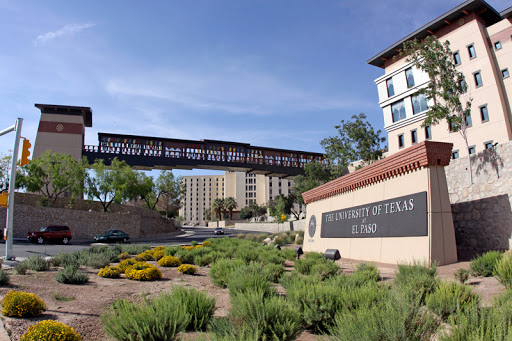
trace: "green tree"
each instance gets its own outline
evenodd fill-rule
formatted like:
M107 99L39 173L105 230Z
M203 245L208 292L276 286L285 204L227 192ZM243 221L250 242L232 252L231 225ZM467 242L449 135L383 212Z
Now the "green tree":
M86 173L85 169L86 163L85 159L78 161L73 158L68 154L58 153L53 153L48 150L38 158L33 160L30 164L25 167L25 172L17 174L17 186L24 188L31 192L40 193L51 201L53 206L61 194L68 191L74 195L79 195L83 192Z
M216 215L219 221L221 221L225 210L225 203L223 198L218 198L214 200L212 204L212 208Z
M304 201L302 197L302 193L317 187L327 182L331 179L331 174L328 167L324 164L320 162L310 162L305 165L304 170L305 174L296 176L293 183L292 192L299 207L299 212L302 205L304 205Z
M422 125L423 127L432 125L436 125L443 121L447 122L451 131L459 132L464 140L468 154L468 158L470 178L471 183L473 182L468 140L467 131L468 117L470 116L472 100L467 92L467 85L464 75L458 71L454 63L449 41L442 43L434 36L429 36L420 42L416 39L405 42L402 54L406 54L408 62L412 62L414 66L423 71L428 75L430 81L427 86L419 89L418 93L425 95L426 99L432 104L427 112L427 116Z
M94 171L94 175L88 174L85 184L87 196L100 200L104 212L107 212L109 207L113 202L117 203L121 203L126 200L135 199L140 195L139 189L134 188L138 186L137 179L140 179L132 169L123 161L114 158L111 162L111 166L106 166L101 158L97 160L89 167Z
M224 199L225 209L229 211L229 219L232 220L232 216L233 210L235 210L238 206L238 205L234 197L228 197Z
M320 142L325 151L325 157L330 163L330 169L331 173L334 177L338 177L342 176L349 164L356 161L362 161L359 167L362 167L382 157L383 149L382 144L386 139L380 136L381 130L375 131L371 125L366 119L366 115L362 113L358 115L353 115L350 121L341 120L341 124L334 127L338 130L338 135L326 138Z
M292 209L294 202L294 196L286 196L280 193L276 198L269 200L268 204L269 214L277 221L283 221L282 217L287 216L292 213Z
M165 202L166 218L168 218L170 212L176 212L181 207L181 198L185 192L184 184L182 184L182 176L175 177L172 171L163 170L159 175L156 181L154 182L152 177L146 177L141 176L139 179L140 188L135 190L140 193L141 199L149 209L154 210L161 199Z
M258 205L257 203L253 202L247 206L243 207L240 212L240 218L248 220L254 217L258 220L262 217L261 216L265 215L267 211L267 206L265 205Z
M211 219L211 209L207 208L204 211L205 219L206 221L210 221Z

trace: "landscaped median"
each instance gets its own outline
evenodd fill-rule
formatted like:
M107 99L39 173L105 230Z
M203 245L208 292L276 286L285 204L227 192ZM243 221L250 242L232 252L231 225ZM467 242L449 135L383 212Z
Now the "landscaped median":
M71 254L62 253L50 261L37 257L32 257L15 268L1 271L6 280L1 288L4 322L13 339L34 340L102 340L108 337L114 340L129 340L132 334L143 340L201 340L288 340L313 339L317 335L329 340L466 340L471 339L494 340L496 335L502 335L504 340L512 338L512 293L505 287L511 283L512 255L493 252L476 258L469 267L456 272L456 277L440 279L436 267L419 263L399 264L391 280L388 272L383 276L375 264L360 263L350 268L342 261L334 262L325 258L323 254L311 252L296 260L295 244L284 245L296 239L294 231L276 235L271 238L281 243L281 251L274 242L264 246L262 242L267 235L251 235L245 238L218 238L191 245L153 248L143 245L117 245L113 247L96 247ZM484 305L472 286L463 283L486 282L478 275L496 275L503 284L502 294ZM58 280L64 271L71 285ZM39 315L42 320L35 321L26 317ZM74 280L85 275L88 281Z

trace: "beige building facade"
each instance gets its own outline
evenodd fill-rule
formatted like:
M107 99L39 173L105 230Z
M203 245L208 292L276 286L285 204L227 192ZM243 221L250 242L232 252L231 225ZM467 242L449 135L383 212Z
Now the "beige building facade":
M290 179L286 179L278 177L268 177L262 174L254 174L242 172L226 172L222 175L184 176L183 181L186 187L186 193L183 199L179 215L183 217L185 224L198 224L203 225L206 221L205 210L209 209L213 212L212 207L213 201L218 198L234 197L238 206L233 217L237 217L240 210L252 203L256 203L260 205L268 203L269 200L275 198L280 194L287 195L291 192L293 181Z
M390 155L425 140L449 142L454 144L452 155L454 159L476 153L502 143L512 140L511 106L510 101L512 94L512 79L510 75L512 68L512 7L499 13L485 2L478 0L471 0L465 2L419 29L370 59L367 63L384 69L385 74L374 81L378 88L379 103L383 111L384 127L388 134L388 146ZM429 81L427 74L408 63L404 57L399 55L403 43L414 38L420 40L429 35L434 35L442 42L449 41L457 69L464 74L468 89L461 101L472 99L472 107L467 130L469 149L467 149L463 138L460 133L450 131L448 123L444 121L434 126L422 127L429 105L424 97L416 92L427 85Z

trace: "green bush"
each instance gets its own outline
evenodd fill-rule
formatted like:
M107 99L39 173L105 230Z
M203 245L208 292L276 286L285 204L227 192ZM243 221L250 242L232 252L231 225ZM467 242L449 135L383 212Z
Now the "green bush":
M500 282L508 288L512 287L512 254L509 253L501 258L501 259L497 261L494 271L495 271L495 275Z
M214 252L202 255L196 255L194 258L194 264L196 264L199 266L204 267L209 265L215 261L215 258L213 253Z
M275 283L278 283L281 277L285 271L285 267L281 264L275 264L271 263L264 266L263 272L268 281Z
M82 340L81 336L70 327L66 325L56 321L52 320L43 320L28 328L27 332L21 336L20 341L78 341Z
M241 293L244 293L250 290L263 292L264 296L268 296L275 294L275 290L268 280L262 265L258 263L251 263L251 264L243 266L233 270L228 276L227 284L231 297Z
M458 312L467 310L471 306L480 302L480 297L472 292L472 288L466 285L453 282L440 282L435 291L426 296L425 302L428 308L435 313L445 321L446 321L449 316Z
M10 280L8 273L5 270L1 269L0 270L0 286L5 286L9 284Z
M32 255L27 258L26 261L30 270L37 271L45 271L49 270L50 266L50 262L44 257L43 257L39 255Z
M469 276L469 270L461 268L460 268L455 272L454 276L459 282L459 283L463 284L468 280Z
M258 329L255 329L248 325L235 320L222 317L223 318L213 318L208 326L209 336L210 341L238 341L242 340L247 341L258 341L262 340L262 331Z
M79 285L87 283L89 278L87 274L83 272L79 271L78 267L72 266L68 266L59 271L55 276L57 282L65 284L74 284Z
M182 286L175 286L172 291L170 299L175 300L179 304L184 306L185 310L190 316L190 321L186 328L188 330L192 330L197 331L204 330L211 318L215 307L215 298L208 298L205 292L199 291L193 288L187 289Z
M242 294L238 294L232 297L232 308L230 312L230 318L252 329L260 332L259 340L295 340L296 336L302 331L301 315L287 300L282 297L276 296L267 296L261 291L250 290Z
M116 244L116 246L120 248L118 253L126 252L131 255L136 255L144 252L151 249L151 246L146 244Z
M437 272L437 263L430 266L422 263L415 262L411 264L398 264L398 269L394 283L403 293L408 295L410 300L415 301L418 297L422 305L426 296L433 291L437 284L438 280L436 276Z
M190 322L191 318L184 305L171 298L170 294L163 293L150 300L144 298L140 304L124 300L116 300L100 317L105 333L109 336L116 340L153 340L168 341L175 340L178 333L184 331Z
M244 265L244 262L241 260L221 259L211 264L209 273L213 283L217 286L222 287L226 287L229 274L234 270Z
M29 267L26 261L21 261L16 264L14 268L15 268L17 274L21 275L25 275L27 271L28 269L29 271Z
M258 249L261 249L259 248L238 248L234 256L235 259L239 259L243 260L246 264L248 264L259 259L260 253Z
M473 259L470 263L470 271L473 276L490 277L494 275L494 269L497 263L502 257L502 252L498 251L488 251L480 256Z
M60 252L52 259L52 263L56 266L60 266L64 267L69 266L77 266L77 268L80 264L76 256L76 254L72 254L65 252Z
M190 250L189 250L182 249L177 252L176 252L174 256L178 258L182 263L183 264L194 264L194 255L192 251Z
M96 253L98 254L92 253L88 255L88 258L85 265L95 269L100 269L104 267L109 266L111 262L111 258L106 254Z
M45 302L35 294L10 290L5 296L1 302L2 306L2 313L4 316L15 317L33 317L41 315L47 308Z
M281 253L284 258L285 257L286 260L294 261L296 258L296 254L294 249L290 248L285 248L281 250Z
M298 272L302 274L307 275L311 274L311 270L313 266L319 263L325 263L329 261L325 258L323 254L316 252L310 252L306 254L305 253L304 257L295 261L295 268Z
M181 248L178 246L168 246L170 247L166 247L164 252L165 256L174 256Z
M317 275L323 280L332 276L333 276L337 275L340 270L339 266L333 262L331 261L328 261L324 262L320 262L316 264L313 265L310 270L310 274L313 275Z

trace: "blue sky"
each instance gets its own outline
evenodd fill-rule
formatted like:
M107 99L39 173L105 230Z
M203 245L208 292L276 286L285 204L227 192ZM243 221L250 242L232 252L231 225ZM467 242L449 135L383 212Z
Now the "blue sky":
M97 132L103 132L185 139L215 139L248 143L258 146L321 152L320 140L336 133L333 126L355 114L365 113L374 127L382 130L383 122L374 81L384 71L365 63L368 59L429 21L460 4L462 0L432 0L420 2L407 0L314 1L288 0L108 1L36 1L0 0L0 38L0 131L12 125L17 117L24 118L22 135L34 141L40 114L34 103L87 106L93 109L93 128L86 128L86 144L97 145ZM14 134L0 136L0 154L7 154L12 147ZM487 2L499 12L511 5L510 0L494 0ZM177 172L190 176L193 172Z

